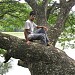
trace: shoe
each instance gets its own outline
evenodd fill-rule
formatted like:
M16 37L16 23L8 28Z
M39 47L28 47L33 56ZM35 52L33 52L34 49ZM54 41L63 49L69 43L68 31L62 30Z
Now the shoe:
M34 42L34 40L30 40L28 41Z
M49 42L48 41L47 46L50 46L52 44Z

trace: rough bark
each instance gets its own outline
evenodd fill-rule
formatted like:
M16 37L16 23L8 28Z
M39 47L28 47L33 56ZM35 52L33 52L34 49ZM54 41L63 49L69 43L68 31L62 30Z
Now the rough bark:
M64 30L64 26L66 21L68 17L68 15L71 9L74 5L75 4L75 0L69 1L68 2L65 0L61 1L63 0L60 0L60 5L61 5L60 7L60 11L57 18L55 26L50 28L50 33L48 34L52 36L50 36L50 40L53 44L54 45L55 45L58 39L58 38Z
M5 55L5 59L8 60L12 57L18 59L20 59L18 63L19 65L24 67L29 68L29 69L31 73L31 75L75 75L75 61L66 55L66 53L61 50L59 50L59 49L52 46L46 46L36 43L32 43L29 45L28 46L25 42L25 40L17 38L17 37L5 34L0 33L0 48L7 50L7 53Z

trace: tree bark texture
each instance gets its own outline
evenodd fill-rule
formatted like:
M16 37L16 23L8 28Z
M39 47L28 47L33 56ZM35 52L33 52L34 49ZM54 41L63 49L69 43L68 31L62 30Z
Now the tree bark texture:
M18 65L28 68L29 68L29 69L31 73L31 75L75 75L75 61L66 55L66 53L61 50L58 49L51 45L52 46L46 46L33 42L29 45L28 46L25 42L25 40L18 38L17 37L6 34L0 33L0 48L7 50L7 53L5 55L5 60L7 60L6 62L12 57L18 59L20 59L18 63Z

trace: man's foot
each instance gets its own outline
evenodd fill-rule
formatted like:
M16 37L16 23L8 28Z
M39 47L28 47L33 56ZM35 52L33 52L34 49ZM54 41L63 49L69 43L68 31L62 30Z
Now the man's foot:
M34 42L34 40L30 40L28 41Z
M51 44L51 42L49 42L48 41L47 46L50 46Z

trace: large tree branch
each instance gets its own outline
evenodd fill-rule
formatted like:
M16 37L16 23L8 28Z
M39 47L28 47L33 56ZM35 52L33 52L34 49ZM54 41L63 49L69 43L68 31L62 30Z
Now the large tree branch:
M68 17L68 15L72 7L74 6L75 2L74 0L73 0L74 2L67 3L66 1L66 5L62 4L60 8L60 12L59 13L56 21L56 25L53 27L51 27L50 32L51 37L50 35L50 41L54 43L53 45L55 45L56 42L61 33L62 31L63 33L65 23ZM52 35L53 35L53 36L52 37ZM53 39L53 40L52 41L52 39Z
M43 0L42 2L43 6L47 8L48 4L48 0Z
M69 6L73 7L75 4L75 0L70 0L67 2Z
M62 4L66 3L66 0L60 0L60 4Z
M45 50L46 51L46 48L49 48L49 47L46 47L44 45L38 44L37 43L32 43L31 45L28 45L26 43L25 40L22 39L20 39L14 36L12 36L7 34L0 33L0 48L7 50L8 52L11 52L10 56L11 55L11 57L18 58L22 60L29 60L31 62L31 61L39 61L39 60L44 60L44 59L46 60L45 58L44 59L41 59L41 58L44 58L42 57L40 58L38 56L37 54L39 53L39 56L42 56ZM34 58L35 60L32 59L32 60L31 60L31 58ZM40 48L39 50L38 48ZM25 51L25 53L23 53ZM17 51L18 53L16 53ZM21 55L19 53L21 53ZM19 57L18 54L19 54ZM37 46L36 45L37 45ZM16 54L15 53L16 53ZM37 58L37 59L36 59Z
M52 6L48 6L47 13L47 21L48 19L50 14L52 14L55 10L59 8L61 6L57 3L55 2L57 1L55 1Z
M0 33L0 48L2 48L8 50L5 56L5 58L9 60L10 57L17 58L15 59L20 59L18 64L25 67L29 68L29 69L31 73L31 75L51 75L55 74L53 75L57 74L64 75L68 75L66 74L71 75L71 74L74 75L75 73L75 61L70 58L62 51L57 48L53 47L54 46L47 47L43 45L35 43L31 43L31 45L27 45L25 42L25 40L20 39L14 36L9 35Z

